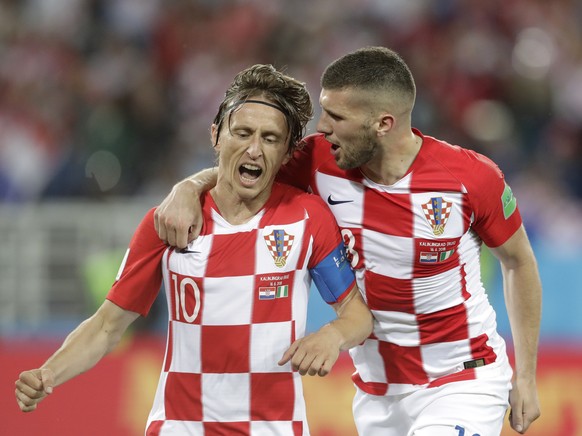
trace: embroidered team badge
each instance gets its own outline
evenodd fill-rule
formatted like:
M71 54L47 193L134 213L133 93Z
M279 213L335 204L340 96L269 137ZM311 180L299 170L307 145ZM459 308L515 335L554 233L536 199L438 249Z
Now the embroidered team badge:
M263 236L268 249L274 260L276 266L281 268L285 266L289 254L294 240L294 236L286 233L284 230L274 230L269 234Z
M431 226L435 236L439 236L443 234L444 230L452 209L452 202L446 200L441 197L433 197L426 203L422 205L422 209L426 218Z

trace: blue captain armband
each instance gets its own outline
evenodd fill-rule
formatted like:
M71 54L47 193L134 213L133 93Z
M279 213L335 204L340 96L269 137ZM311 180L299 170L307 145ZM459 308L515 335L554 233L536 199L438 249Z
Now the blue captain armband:
M342 242L326 257L314 267L310 269L311 276L322 298L328 303L336 303L344 293L349 288L354 284L355 277L347 258L343 242Z

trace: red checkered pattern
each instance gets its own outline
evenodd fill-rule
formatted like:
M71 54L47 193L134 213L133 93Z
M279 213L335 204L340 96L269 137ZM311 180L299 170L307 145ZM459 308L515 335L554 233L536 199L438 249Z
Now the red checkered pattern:
M376 319L373 335L361 345L350 350L356 369L354 380L361 389L372 394L399 394L456 380L478 378L481 368L464 371L464 362L483 357L486 362L507 362L504 342L496 330L495 315L482 286L479 259L481 242L493 247L503 244L522 224L518 211L506 220L503 214L501 198L504 187L504 177L492 161L476 153L423 135L423 146L408 173L392 186L379 185L368 179L358 169L345 171L338 169L328 143L321 134L308 137L305 146L286 167L282 178L310 188L324 199L333 198L337 203L329 206L339 224L359 285ZM436 233L432 198L442 198L441 229Z
M134 236L120 277L108 295L108 299L122 307L146 315L159 289L163 278L169 313L168 343L162 372L147 426L147 435L170 435L201 434L210 435L253 434L302 435L308 433L300 376L288 364L278 367L277 362L293 341L304 335L310 282L309 271L341 243L341 238L333 217L320 198L283 185L275 185L270 199L263 210L244 225L232 226L221 217L209 194L204 199L204 227L201 235L183 252L168 249L157 238L153 225L153 211L147 215ZM275 230L284 232L286 241L286 264L278 267L266 242ZM289 293L267 300L259 290L287 285Z

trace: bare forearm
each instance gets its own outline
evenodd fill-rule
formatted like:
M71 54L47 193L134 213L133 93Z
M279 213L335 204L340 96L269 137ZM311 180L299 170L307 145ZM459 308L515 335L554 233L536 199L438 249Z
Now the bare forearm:
M139 316L137 313L125 310L106 299L94 315L79 325L66 339L63 344L45 363L42 368L50 369L54 375L54 384L59 385L84 372L93 367L99 360L113 349L117 344L129 325Z
M516 378L529 381L535 382L535 377L541 314L541 303L542 287L537 268L537 264L534 253L524 228L523 224L503 245L491 249L494 255L500 260L503 276L505 301L512 332L515 355Z
M190 191L195 195L200 196L201 194L210 190L216 185L218 172L216 167L203 169L199 172L184 179L174 186L173 190L180 189L184 189Z
M53 371L55 378L55 385L59 385L90 369L98 363L100 359L113 349L120 339L121 334L113 334L103 330L103 320L96 314L82 323L72 332L68 336L60 348L45 362L41 368L47 368Z
M335 309L339 317L322 328L334 328L340 334L340 350L346 350L355 346L361 343L371 334L373 327L373 317L358 291L356 290L357 294L349 295L350 300Z
M515 352L516 370L516 376L520 378L535 379L536 366L541 314L541 302L542 288L534 258L527 263L511 268L504 267L504 285L506 302L512 333Z
M291 360L292 367L302 375L318 375L323 376L327 375L336 361L341 350L346 350L364 341L372 331L373 318L356 287L354 287L349 295L341 302L333 306L338 316L337 319L319 329L318 331L296 341L286 350L278 364L283 365Z

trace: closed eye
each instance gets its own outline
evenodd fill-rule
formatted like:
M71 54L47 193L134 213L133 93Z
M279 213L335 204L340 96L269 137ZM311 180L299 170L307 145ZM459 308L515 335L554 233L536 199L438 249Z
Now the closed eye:
M280 138L276 136L269 135L264 137L264 141L269 144L276 144L280 142Z
M237 130L231 133L241 139L245 139L251 136L251 134L249 131L245 130Z
M330 113L328 112L329 117L336 121L340 121L344 119L343 117L334 113Z

